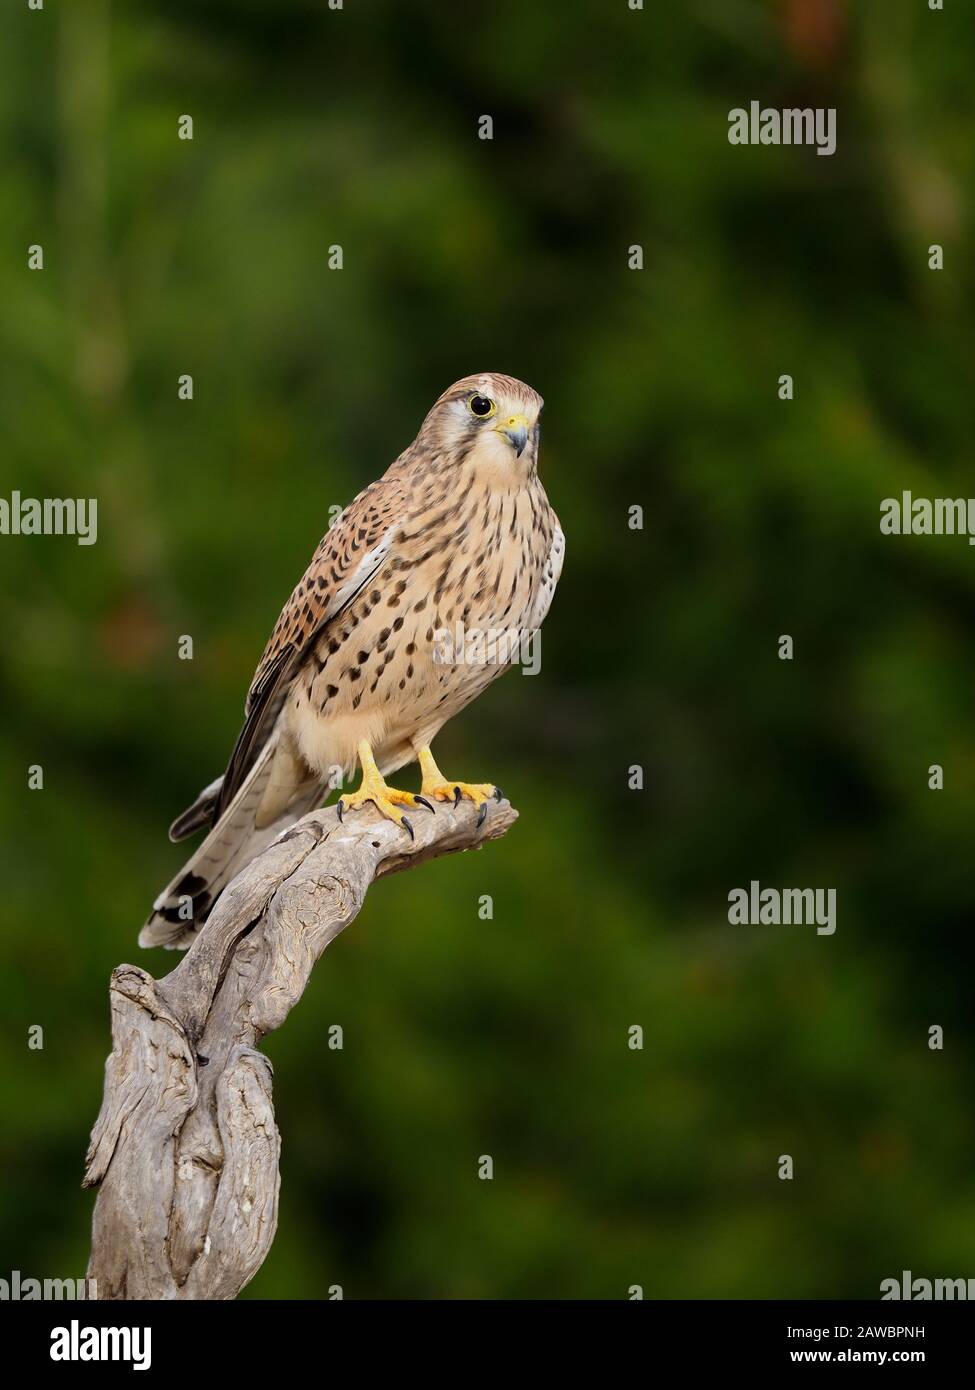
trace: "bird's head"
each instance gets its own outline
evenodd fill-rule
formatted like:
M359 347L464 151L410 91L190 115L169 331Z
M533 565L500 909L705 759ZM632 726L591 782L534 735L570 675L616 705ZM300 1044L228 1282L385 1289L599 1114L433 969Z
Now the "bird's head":
M530 386L512 377L496 373L484 373L463 378L443 393L426 417L417 438L417 444L439 456L441 466L467 465L475 473L504 486L520 481L536 470L539 433L539 419L544 401Z

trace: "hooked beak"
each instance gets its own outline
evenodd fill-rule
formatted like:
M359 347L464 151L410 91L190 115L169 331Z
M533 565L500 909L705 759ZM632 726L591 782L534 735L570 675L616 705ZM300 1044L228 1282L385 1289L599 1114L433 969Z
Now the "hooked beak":
M519 414L509 418L506 423L496 427L497 432L503 435L515 449L516 455L520 457L526 446L529 434L529 425L525 415Z

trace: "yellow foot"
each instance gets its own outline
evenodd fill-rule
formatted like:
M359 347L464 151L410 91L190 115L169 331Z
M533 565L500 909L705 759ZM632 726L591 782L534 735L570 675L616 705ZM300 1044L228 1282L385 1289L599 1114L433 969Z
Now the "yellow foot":
M411 839L415 838L412 825L399 807L413 808L425 803L414 794L387 786L377 767L368 743L364 742L359 745L359 756L363 771L362 781L358 790L340 797L337 803L339 819L343 819L346 812L354 810L370 802L378 809L383 816L406 829Z
M413 794L390 787L378 776L374 779L364 777L361 786L356 792L345 794L338 799L337 808L340 821L345 814L371 802L384 817L404 827L412 839L414 836L413 827L399 807L415 808L420 802Z
M463 799L468 799L481 808L476 825L482 825L487 813L487 803L492 797L499 802L502 798L501 790L492 784L471 784L464 782L440 781L435 783L423 783L421 790L423 795L443 801L452 801L456 805Z
M487 802L492 798L499 801L503 798L499 788L492 784L474 784L446 779L437 767L429 748L420 748L417 753L422 773L421 794L442 801L451 801L456 805L463 799L467 799L480 808L477 824L482 824L487 814Z

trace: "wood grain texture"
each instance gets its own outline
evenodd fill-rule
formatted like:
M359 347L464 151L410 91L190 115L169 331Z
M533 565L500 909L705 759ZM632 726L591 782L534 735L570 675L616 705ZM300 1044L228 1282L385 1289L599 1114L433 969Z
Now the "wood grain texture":
M103 1103L91 1137L83 1186L98 1187L88 1278L96 1280L99 1299L233 1299L261 1267L277 1229L280 1141L273 1110L271 1065L258 1048L261 1038L284 1023L326 947L357 916L373 880L445 854L473 849L506 833L518 816L508 802L492 803L482 827L475 807L465 802L412 816L416 840L369 808L340 822L333 809L314 811L295 824L230 883L191 948L173 971L158 982L138 966L119 965L110 984L113 1049L107 1061Z

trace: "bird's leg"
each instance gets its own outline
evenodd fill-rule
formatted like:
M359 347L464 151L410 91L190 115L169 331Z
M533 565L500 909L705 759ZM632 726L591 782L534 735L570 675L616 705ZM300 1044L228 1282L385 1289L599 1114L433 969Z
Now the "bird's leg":
M501 790L492 784L473 784L446 779L438 767L431 750L427 745L416 749L422 776L421 795L458 803L463 799L468 799L481 808L478 824L482 823L486 815L486 803L492 797L501 801Z
M367 740L361 740L356 747L362 770L362 780L358 791L340 797L337 804L339 819L343 818L345 812L359 808L369 801L387 818L404 827L413 839L414 835L412 825L399 808L401 806L412 808L421 803L412 793L389 787L384 780L375 761L370 744Z

